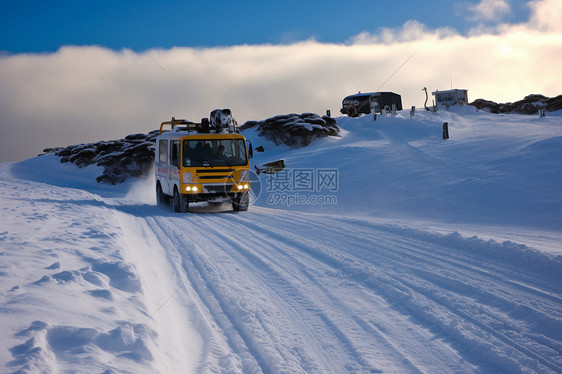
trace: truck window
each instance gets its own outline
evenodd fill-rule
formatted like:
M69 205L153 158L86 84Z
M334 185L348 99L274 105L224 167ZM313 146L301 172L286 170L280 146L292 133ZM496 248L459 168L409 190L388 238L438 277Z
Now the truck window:
M174 140L172 143L171 147L171 151L170 162L171 164L179 167L179 151L180 141L178 140Z
M159 143L159 162L161 162L165 163L169 160L167 158L168 148L168 141L166 140L160 140Z
M183 149L183 167L198 166L242 166L247 164L247 155L244 139L198 139L196 140L184 140L182 145ZM218 151L224 147L224 156Z

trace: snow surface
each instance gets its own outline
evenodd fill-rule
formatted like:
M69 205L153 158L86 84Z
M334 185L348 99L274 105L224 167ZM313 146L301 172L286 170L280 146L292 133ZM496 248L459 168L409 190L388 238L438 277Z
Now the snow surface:
M153 178L112 186L94 183L103 170L92 166L80 169L49 154L17 163L0 163L0 343L0 372L207 373L562 373L562 117L562 112L548 113L546 118L509 114L493 115L466 107L454 112L418 112L412 120L405 111L394 117L338 118L343 136L325 138L297 150L271 144L248 129L244 134L267 151L255 154L256 165L284 157L288 169L274 176L262 174L252 185L257 198L248 212L232 212L227 205L194 205L186 215L155 206ZM338 185L321 187L317 178L312 192L304 189L310 171L336 171ZM451 139L441 140L442 123L448 121Z

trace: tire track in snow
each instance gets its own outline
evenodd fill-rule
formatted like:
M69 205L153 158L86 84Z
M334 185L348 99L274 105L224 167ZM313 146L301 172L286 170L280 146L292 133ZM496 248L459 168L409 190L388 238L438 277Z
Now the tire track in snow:
M320 325L330 324L329 318L323 313L322 306L311 302L306 296L298 290L298 286L291 283L286 275L282 274L272 266L273 261L257 256L244 248L248 247L249 240L247 236L241 239L225 234L224 225L214 223L214 219L205 217L204 224L207 231L217 247L226 248L228 255L240 264L252 268L252 273L261 280L245 280L250 284L258 283L262 292L266 289L273 289L276 294L267 293L260 298L267 298L266 303L262 306L267 308L274 304L290 302L291 307L280 311L284 312L303 308L312 312L313 331L321 331L326 328ZM283 316L276 315L275 318L268 318L267 313L259 313L256 317L263 316L263 321L260 317L260 326L254 326L253 336L248 336L246 340L249 341L261 339L271 347L275 347L275 352L268 352L268 348L259 347L262 356L270 356L274 358L277 354L281 354L281 359L274 360L265 358L260 361L268 364L263 371L270 371L287 370L293 372L303 364L302 372L319 372L319 363L315 362L306 354L307 346L301 341L284 342L277 336L275 328L279 321L284 320ZM249 323L235 313L231 314L239 320L235 323L239 328L239 332L243 334L244 326ZM356 370L366 372L375 372L380 371L362 362L361 368ZM351 351L351 357L362 357L353 351L353 346L346 341L342 341L344 347ZM328 362L331 357L340 357L341 353L333 351L334 355L326 354L325 358ZM332 332L334 338L345 336L342 332L336 329ZM284 321L283 327L287 329L292 327L290 321ZM293 313L290 320L298 320L300 315ZM293 335L297 336L303 330L293 330ZM324 366L322 373L330 370L330 366ZM312 340L322 341L325 336L320 336ZM283 367L287 362L295 364L288 367ZM218 297L226 299L230 296L224 294ZM269 343L266 338L275 338ZM335 350L342 345L334 345ZM306 329L306 322L301 327ZM300 345L296 350L294 344ZM280 363L285 364L279 368ZM269 323L264 323L265 319ZM286 331L282 332L287 335ZM331 326L335 326L332 322Z
M297 262L296 258L302 257L302 255L306 255L311 259L317 261L319 260L315 255L311 255L312 251L310 253L297 250L302 247L304 248L302 243L307 241L307 238L302 238L281 230L276 230L271 227L263 226L266 224L257 224L253 221L242 219L246 228L250 228L254 225L259 226L258 230L253 231L258 232L262 235L269 229L267 233L270 237L269 242L273 242L277 243L282 242L286 244L285 248L297 248L291 253L286 253L286 258L281 262L285 265L291 262ZM349 266L345 260L330 261L326 262L324 257L318 262L322 262L330 268L339 271L344 270L344 275L351 276L359 276L358 283L363 283L368 276L355 270L343 269ZM412 361L404 351L398 348L393 344L389 344L389 339L385 338L386 348L385 353L395 356L400 356L399 362L403 363L410 363L410 368L411 372L418 372L422 371L415 366ZM354 327L371 325L368 331L372 332L377 331L369 321L365 321L352 311L354 310L347 305L344 308L346 312L346 318L354 320L359 325ZM330 292L326 292L326 288L323 288L323 292L327 295L327 304L339 301ZM432 347L435 349L430 349L423 347L424 350L428 350L428 354L434 354L438 347ZM301 267L309 267L303 262L298 262ZM310 248L314 247L315 242L308 243ZM339 337L345 336L338 328ZM404 370L409 365L404 365L398 370ZM318 280L312 278L312 282L319 284ZM398 301L394 298L391 298L391 302L395 303ZM426 337L427 341L424 342L424 345L428 344L430 339ZM389 352L388 346L394 350L394 353ZM277 253L280 249L275 247ZM453 357L451 361L456 361ZM359 320L363 321L359 324ZM353 331L353 328L348 329Z
M203 261L216 262L215 256L221 247L225 247L229 254L233 253L228 247L232 244L226 245L222 239L217 239L217 235L206 235L209 244L205 250L212 250L212 254ZM356 360L360 362L363 361L364 365L356 366L359 364L351 362L347 368L347 370L343 367L341 369L347 371L368 372L366 371L375 372L381 371L365 363L362 355L352 350L351 351L348 356L350 356L352 361ZM333 327L337 325L326 318L327 318L323 313L324 305L319 305L315 304L311 306L308 306L309 312L313 315L315 319L320 319L325 326L331 323ZM277 360L277 362L269 360L259 359L259 353L250 349L257 357L257 361L260 363L260 367L266 372L270 371L274 368L279 367L284 360ZM310 358L305 357L304 362L302 365L303 372L328 372L334 368L324 364L323 369L320 370L313 365L315 365ZM236 321L237 317L236 310L233 311L229 315L232 325L237 331L237 333L243 336L245 333L243 324L240 322L240 318ZM306 306L306 298L295 297L294 291L286 292L286 298L293 303L294 308L302 307L301 304ZM227 295L219 289L213 289L213 297L222 300L223 304L227 305L229 301ZM306 353L308 346L307 348L306 343L304 347L295 349L293 346L290 352L301 356ZM206 227L208 229L210 226L210 221L205 217L197 217L204 219L198 223ZM335 359L334 364L337 364L337 360L342 357L341 353L334 352L336 353L331 359ZM247 344L251 343L252 339L255 339L255 336L250 335L244 340ZM216 309L214 312L214 318L221 320L220 312ZM340 330L335 330L339 337L345 337L345 333ZM404 370L403 357L398 361L402 364L397 368L400 370ZM192 235L190 231L185 237L190 236L198 241L198 234ZM185 239L172 238L172 241L178 243ZM334 344L335 340L331 345L336 347L332 349L339 349L340 344ZM323 335L312 340L322 341ZM199 266L198 271L201 272L205 272L206 270ZM295 367L289 368L290 372L296 372ZM203 282L208 283L213 279L208 278ZM246 265L237 259L236 262L241 265ZM326 354L327 362L330 362L330 356ZM192 249L197 246L192 244L188 246ZM414 370L410 370L407 372L420 372L416 369ZM183 232L187 232L182 225L181 228ZM297 334L302 333L302 331L298 331L294 333ZM225 238L231 242L231 237ZM243 238L245 240L249 237L247 236ZM198 293L202 290L198 288ZM209 304L209 308L214 307ZM223 306L223 310L228 308ZM219 230L221 233L225 230ZM247 279L246 282L250 283ZM165 226L171 226L166 224ZM179 237L183 238L183 236L179 236ZM345 345L345 346L349 347L349 345ZM290 310L291 308L285 309Z
M337 319L330 316L326 308L326 302L320 304L299 290L305 286L309 293L311 283L315 285L321 293L323 293L332 304L339 304L338 300L312 276L308 272L304 263L298 261L283 250L283 243L268 241L269 251L274 251L275 254L281 254L283 258L276 258L269 256L267 251L258 251L259 246L250 246L254 251L246 250L247 245L239 239L224 234L223 225L217 225L212 228L216 237L221 237L227 242L235 243L234 249L255 266L255 270L259 270L264 283L273 280L267 287L271 288L276 293L294 310L302 310L313 311L315 324L323 323L323 326L314 327L318 330L328 328L329 334L341 342L341 346L345 347L349 357L353 357L360 366L357 370L364 372L380 372L380 370L368 362L363 356L354 342L348 338L345 332L338 326ZM298 274L285 272L282 266L274 265L276 260L285 265L295 264ZM247 227L236 223L237 232L247 231ZM300 279L299 274L306 278L304 282ZM329 361L331 355L325 355L325 359ZM296 314L295 318L304 319ZM324 371L331 369L325 366ZM310 368L305 368L308 373ZM341 303L339 309L343 309ZM232 222L228 222L231 227ZM311 358L306 358L307 362ZM243 239L248 240L247 236ZM315 371L319 369L314 367Z
M468 321L474 324L479 331L484 332L494 337L504 344L508 346L504 347L504 351L496 352L498 355L488 354L487 346L493 348L492 351L497 351L494 346L487 343L485 338L479 340L481 343L486 342L481 348L480 354L484 354L488 356L487 361L483 363L481 358L476 359L485 365L500 365L500 367L508 368L511 370L520 369L518 365L522 365L535 368L540 371L549 368L555 372L560 369L560 363L556 361L556 357L553 357L554 361L552 361L540 353L536 353L532 350L526 348L515 339L509 338L506 334L499 331L495 328L481 323L476 319L471 317L470 313L454 307L455 303L457 302L462 305L469 299L463 295L458 293L460 289L454 291L457 291L452 295L461 299L455 300L454 298L450 300L444 299L437 299L416 285L416 278L410 282L405 282L399 274L390 275L394 280L386 286L391 287L400 284L406 289L408 289L413 292L416 292L431 300L436 304L438 308L448 310L448 313L458 317L458 320L463 321ZM512 349L509 346L529 357L520 357L516 364L510 357L512 355L504 353ZM552 349L559 352L560 350L559 344L556 343L556 336L545 349ZM408 248L414 248L420 244L426 247L430 247L428 250L435 248L418 240L413 240L412 245ZM398 261L394 255L393 257L394 265L398 264L403 266L405 265L412 268L413 263L408 263L403 260ZM510 304L506 306L501 304L507 302L506 299L500 299L500 305L512 312L518 305L514 307ZM553 327L558 327L558 332L560 327L560 320L552 319L551 318ZM449 335L453 336L458 335L454 329L447 329L445 335ZM465 340L465 344L474 343L473 341L466 341L466 337L461 335L456 337L461 341ZM414 315L419 314L419 312L414 304L410 309ZM492 309L496 307L492 301L489 307L485 305L479 305L481 308L486 307ZM517 322L507 321L512 324L511 328L517 329ZM465 266L465 269L469 269L473 272L477 272L477 270L470 266ZM543 297L548 294L541 292L534 292L535 294ZM446 327L444 323L435 320L431 322L440 324ZM505 282L508 286L512 287L514 286L513 282ZM456 278L462 283L466 279L460 279L458 275ZM530 341L530 346L536 345L537 342ZM526 290L534 290L534 287L525 287ZM515 272L511 272L510 276L516 276ZM424 259L422 262L431 263L430 261ZM537 365L532 361L535 360L541 364ZM443 264L442 259L441 262L437 262L436 265ZM549 319L548 315L544 314L544 318ZM491 274L491 271L485 271L485 273ZM491 296L497 297L498 293ZM494 316L492 313L491 317L492 321ZM384 281L384 279L380 279L377 281ZM415 260L420 260L418 256ZM409 275L412 276L411 269ZM545 347L541 348L544 352ZM516 284L516 286L521 286L520 284ZM306 223L310 225L310 221ZM460 273L464 276L466 274ZM333 264L332 260L329 261ZM394 235L390 235L391 238ZM424 317L421 314L420 317ZM429 316L425 316L426 319ZM263 225L261 225L263 230Z
M510 355L503 358L499 357L489 356L490 361L495 361L502 368L506 368L515 371L520 369L519 365L522 364L528 367L534 367L539 371L544 370L532 360L534 360L556 372L558 369L556 364L546 360L540 355L531 350L526 348L515 339L510 338L498 329L481 322L482 317L476 318L470 311L454 306L459 300L451 301L447 300L448 295L444 295L434 292L428 292L417 285L414 281L410 282L402 280L403 284L409 287L440 307L445 307L448 312L454 316L461 317L457 322L466 325L465 330L480 330L482 348L489 347L501 357L501 351L506 351L511 349L502 347L497 348L503 344L516 349ZM474 305L480 315L488 306ZM460 304L464 307L471 304L469 300ZM449 335L455 335L456 331L448 330ZM527 357L515 354L517 350ZM519 356L515 363L513 359L514 355ZM459 339L464 337L458 336Z
M510 263L496 263L477 253L466 253L435 237L418 236L411 230L359 222L349 218L337 219L256 208L255 212L216 215L194 214L182 219L164 217L157 225L183 259L182 266L196 291L209 310L212 321L218 325L238 360L240 371L269 372L281 371L304 372L326 372L334 360L345 361L343 371L370 371L389 370L394 362L398 371L423 372L429 368L440 372L505 371L559 372L560 366L560 321L557 317L561 299L555 289L544 288L545 280L535 277L531 270L523 274ZM534 335L531 320L535 316L548 326ZM328 340L323 352L319 352L317 341ZM374 313L364 313L365 306L376 309ZM377 308L383 309L389 316L384 318ZM380 360L382 353L389 357L387 361ZM353 304L358 301L365 304L360 307Z
M534 315L547 326L542 333L553 335L551 340L542 339L542 352L550 350L560 352L560 320L550 317L550 314L560 315L558 306L552 305L547 314L531 308L525 299L531 295L519 295L508 288L499 288L497 293L486 293L486 284L490 279L483 281L478 277L467 280L460 277L466 277L466 272L449 272L457 275L438 282L432 272L426 272L427 278L414 277L420 274L418 262L432 263L424 258L418 256L415 263L406 265L409 269L406 279L411 279L410 283L401 278L396 280L434 301L438 305L442 306L452 311L453 315L457 315L470 322L508 346L504 351L509 351L511 347L529 357L522 356L518 360L518 365L522 364L529 367L537 367L537 371L542 371L546 366L555 372L560 369L560 364L554 356L552 360L525 346L535 347L538 342L531 339L524 345L517 340L523 338L520 334L511 339L496 326L491 326L480 322L483 318L473 318L470 309L465 305L474 305L481 311L489 309L490 321L501 319L510 324L510 328L516 330L520 328L519 321L512 321L510 317L521 307L525 308L525 314L527 321L532 320ZM454 295L449 299L445 296L439 299L435 296L444 293L433 290L427 291L419 286L421 280L425 280L433 287L439 284L445 292L452 289L448 296ZM537 302L543 303L552 301L551 293L538 292L532 287L524 287L525 290L532 290L532 294L544 297L550 300L533 300ZM426 247L429 253L436 249L445 251L448 249L415 240L416 246ZM514 365L509 357L512 352L505 360L494 357L489 357L491 361L500 361L508 367ZM476 303L470 298L476 294L480 300L487 299L487 304ZM516 277L520 274L513 271L503 273L509 276ZM487 270L485 273L493 280L500 280ZM509 287L513 287L515 282L507 281L503 284ZM502 314L494 313L494 309L505 309ZM447 282L463 286L462 287L452 288ZM477 279L480 288L470 285ZM510 301L510 297L520 299L520 303ZM459 305L467 309L466 311L454 306ZM535 364L533 359L545 366ZM507 297L503 297L502 292L508 293ZM472 271L481 270L470 267ZM469 289L471 295L465 295ZM515 287L522 287L517 282ZM431 254L425 258L432 258ZM455 301L455 297L462 298ZM412 272L415 268L418 272ZM482 351L487 354L488 350ZM456 332L451 330L450 334ZM471 263L475 260L471 259Z
M557 321L549 316L557 312L557 308L562 303L562 299L553 294L536 288L536 286L523 284L518 281L514 281L504 277L522 277L520 272L515 273L504 266L500 267L496 264L480 264L477 269L474 265L468 266L462 262L461 257L452 261L440 254L436 254L436 251L445 253L447 249L437 245L415 241L416 246L408 245L402 238L391 241L382 238L386 246L380 246L381 251L387 246L393 249L400 249L400 256L412 258L411 264L405 264L399 256L391 251L386 251L386 257L392 261L403 264L408 267L409 272L429 281L433 284L440 284L442 288L446 288L457 293L476 295L482 300L486 295L489 304L494 304L511 312L522 305L530 309L526 313L527 318L541 319L543 325L552 327ZM539 297L546 299L541 301L542 308L549 307L547 313L531 308L528 299ZM460 272L466 277L462 282L457 279ZM523 295L518 292L513 292L510 287L523 291ZM502 272L501 276L493 273L499 268ZM488 291L494 285L497 292ZM419 265L424 264L431 267L431 270ZM419 250L415 247L422 247L426 252ZM469 257L472 264L476 261ZM513 299L518 299L518 303L514 303ZM480 274L476 277L471 273ZM483 275L486 280L481 280ZM498 288L501 283L503 287Z
M435 255L435 251L446 253L447 249L437 245L420 242L419 246L425 248L428 254L423 258L420 250L414 250L415 254L406 254L416 261L408 265L408 273L426 281L433 285L438 285L445 290L466 296L466 304L470 304L470 298L476 298L487 301L485 303L514 317L518 309L524 309L524 313L518 313L524 315L526 321L541 321L535 325L543 334L552 335L553 341L562 340L562 334L555 335L559 326L559 319L551 316L559 313L559 307L562 303L561 299L551 293L539 290L533 285L526 285L503 277L520 277L520 272L516 273L505 266L501 267L503 274L498 276L492 272L498 268L497 264L488 265L489 270L472 266L468 267L456 260L452 262L440 255ZM470 273L462 272L463 279L459 278L460 271L469 269ZM399 247L404 251L410 249L400 244L395 248ZM431 266L431 268L420 267L420 263ZM560 349L560 343L550 348ZM389 252L388 259L396 256ZM515 340L513 345L517 348L518 344ZM471 273L476 273L481 276L476 277ZM540 310L536 305L540 300ZM514 292L513 288L523 292ZM453 266L452 270L448 265ZM474 262L471 257L470 261Z
M545 289L557 285L552 283L550 279L542 282L536 278L537 272L529 272L525 269L517 269L517 277L513 280L514 272L513 268L501 263L492 263L489 259L483 260L475 255L468 254L464 252L457 253L449 247L439 244L432 243L427 240L417 239L413 236L404 238L398 232L389 239L380 236L381 229L375 227L375 234L367 230L362 231L362 235L370 235L365 240L369 239L378 241L394 248L400 248L402 256L410 256L415 258L416 262L421 261L431 264L434 263L429 259L435 259L436 261L491 278L499 282L503 282L507 285L517 287L524 291L548 298L558 303L562 302L562 298L557 294L562 288L558 287L558 292L553 289L549 291ZM536 286L532 286L524 284L519 281L520 277L524 277L530 281L539 282L541 289ZM387 228L383 231L389 230L396 231L402 229L391 229ZM413 230L403 229L402 234ZM417 249L420 247L424 249Z
M218 359L221 365L217 370L229 369L227 371L245 373L262 373L261 366L257 361L259 356L251 352L251 348L239 333L229 313L229 309L217 295L215 278L209 278L209 273L217 273L213 268L213 262L208 256L204 256L204 248L213 248L208 239L204 237L188 219L182 219L159 217L151 223L161 233L159 237L164 247L172 251L177 251L181 257L181 265L191 285L205 306L209 315L202 318L212 318L206 322L211 327L216 324L223 335L232 352L222 355L223 347L215 347L214 353L218 353L218 357L202 358L208 362L202 362L202 367L210 367L215 366L214 360ZM233 352L237 357L231 357ZM213 343L220 345L220 341Z
M285 300L296 300L300 304L307 304L307 300L297 289L275 270L268 259L257 257L245 248L251 247L252 241L244 241L234 236L225 234L224 226L215 223L213 218L204 220L207 232L211 235L216 246L221 248L226 254L244 268L247 273L252 273L252 279L246 279L247 287L251 285L258 285L259 289L252 288L252 295L242 293L236 296L243 298L250 296L257 299L266 305L257 304L253 305L256 321L244 320L240 314L233 313L239 332L243 333L245 324L253 327L251 336L246 337L247 341L261 340L262 344L256 348L262 358L261 362L268 366L262 367L265 372L289 371L293 372L298 368L305 372L316 372L320 369L307 354L302 341L292 341L291 351L288 350L275 328L281 320L284 326L288 325L286 316L281 315L281 311L261 309L274 304L279 304ZM229 299L230 295L222 294L222 298ZM300 363L306 363L306 367L301 367ZM268 273L268 277L263 277L263 273ZM291 318L299 318L294 313ZM270 290L274 293L265 292ZM275 361L275 356L279 357ZM270 350L274 347L275 351Z
M220 371L220 367L215 367L215 361L221 362L223 367L229 367L234 368L240 366L239 360L230 353L225 351L221 341L227 339L217 331L212 331L205 313L207 308L200 296L193 290L189 275L185 270L182 263L183 258L179 250L172 251L171 249L176 249L176 244L172 242L157 221L161 221L160 217L146 218L147 225L153 232L163 247L167 249L168 254L168 258L177 275L178 288L169 295L164 295L168 299L174 297L178 294L186 293L186 304L194 303L195 308L190 308L189 312L189 318L193 327L201 334L202 353L199 366L201 372L209 371L212 372ZM158 307L161 308L167 304L165 302ZM213 355L209 360L209 353Z
M425 272L428 276L417 279L413 277L407 278L412 280L406 285L434 300L437 304L445 306L464 319L473 323L503 343L530 357L520 357L519 364L529 361L525 366L538 367L538 371L545 370L531 361L533 359L556 372L560 367L560 363L547 358L531 349L527 349L526 346L535 347L542 344L542 352L551 350L560 352L560 320L549 316L558 314L560 303L558 303L558 309L552 300L560 300L549 293L536 290L534 286L527 287L511 280L505 281L492 273L492 270L486 270L487 278L483 280L478 277L467 279L459 277L466 277L467 273L450 270L450 274L456 274L456 276L439 278L429 271ZM472 318L472 312L466 305L475 305L481 312L489 308L489 320L492 322L503 319L510 324L509 328L516 330L525 326L517 326L522 322L530 322L535 318L543 323L534 323L538 327L543 328L543 333L553 335L551 340L543 339L541 343L530 339L522 344L518 340L526 337L520 335L510 338L498 326L492 326L481 322L484 318ZM451 290L451 294L456 294L465 299L454 301L449 300L446 295L439 299L435 296L440 296L442 292L428 292L419 287L420 279L425 279L433 286L440 285L443 290ZM415 266L409 265L410 269L418 269L416 273L409 270L409 275L420 275L421 271L417 267L419 262L431 263L424 258L417 256ZM532 309L532 303L540 303L541 307L544 303L552 304L546 314L537 309ZM426 248L429 253L437 249L444 252L448 250L439 246L421 242L422 246ZM491 293L486 290L486 282L495 283L502 283L505 287L498 288ZM524 314L527 321L515 321L511 318L521 308L525 309ZM512 270L508 272L509 267L503 266L505 276L517 277L521 274ZM510 286L525 290L531 293L521 295L511 291ZM486 304L472 302L472 297L476 297L481 301L485 300ZM503 309L503 313L496 313L494 309ZM535 298L529 303L526 299L531 296ZM538 295L548 300L536 300ZM475 281L480 284L476 287L471 284ZM471 267L470 270L478 272L482 269L475 269ZM489 268L494 269L499 267L495 264ZM532 335L534 331L531 331L527 334ZM509 359L505 364L510 365ZM506 352L512 348L505 348ZM446 283L452 283L455 287ZM455 305L461 306L456 309ZM501 294L506 292L506 296ZM431 258L431 255L425 257ZM475 260L471 259L471 263Z

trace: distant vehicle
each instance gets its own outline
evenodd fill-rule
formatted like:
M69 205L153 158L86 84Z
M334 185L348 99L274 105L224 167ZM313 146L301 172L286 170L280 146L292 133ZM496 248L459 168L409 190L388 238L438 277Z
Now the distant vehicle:
M359 93L345 97L342 102L342 107L340 111L341 113L350 117L357 117L362 114L381 113L384 111L388 112L396 110L402 110L402 103L400 95L392 92L377 92L363 93L359 92Z
M161 204L167 202L171 197L175 212L187 212L190 202L231 202L234 210L243 212L249 208L250 174L249 159L252 155L252 146L247 147L246 140L239 132L229 110L215 110L211 115L211 121L205 118L199 124L174 118L170 121L163 122L160 127L160 135L156 138L155 165L156 190L157 202ZM170 132L161 132L164 125L172 126Z

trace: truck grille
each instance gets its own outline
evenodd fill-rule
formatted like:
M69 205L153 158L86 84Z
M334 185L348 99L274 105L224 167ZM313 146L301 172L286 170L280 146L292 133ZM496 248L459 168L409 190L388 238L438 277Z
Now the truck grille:
M204 185L204 192L209 193L216 193L225 194L230 192L232 188L233 184L218 184L216 185Z
M214 173L230 173L236 171L233 169L197 169L196 172L197 174Z
M200 180L217 179L233 179L235 178L231 175L215 175L211 176L198 176L199 181Z

